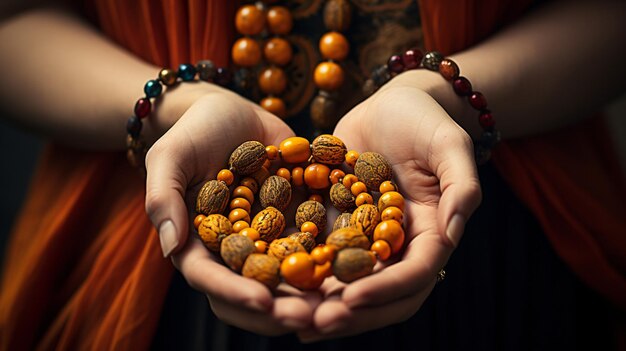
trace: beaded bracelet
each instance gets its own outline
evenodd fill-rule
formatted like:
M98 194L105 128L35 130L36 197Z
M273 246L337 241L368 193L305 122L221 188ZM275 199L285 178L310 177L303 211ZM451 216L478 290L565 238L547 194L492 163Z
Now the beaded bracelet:
M174 86L181 82L188 82L195 81L197 75L200 80L215 83L222 86L227 86L231 80L231 73L227 68L221 67L216 67L212 61L208 60L203 60L198 62L196 66L189 64L180 64L177 71L166 68L161 69L157 78L147 81L144 87L145 96L137 100L134 107L133 114L127 121L126 127L127 133L127 158L131 166L145 170L141 166L145 157L148 148L146 143L139 137L143 126L142 119L146 118L152 113L152 101L158 98L163 93L163 85L169 88Z
M372 71L371 78L366 81L364 88L365 94L369 95L400 73L422 67L432 71L438 71L444 79L451 82L454 92L461 97L467 97L469 104L479 112L478 119L483 131L479 139L475 143L475 156L477 164L484 164L491 158L491 151L501 139L500 133L495 127L495 120L492 113L487 107L487 100L481 92L473 90L470 82L466 77L460 76L460 69L455 62L436 51L428 52L425 56L418 48L413 48L406 51L401 55L392 55L386 64L377 67Z

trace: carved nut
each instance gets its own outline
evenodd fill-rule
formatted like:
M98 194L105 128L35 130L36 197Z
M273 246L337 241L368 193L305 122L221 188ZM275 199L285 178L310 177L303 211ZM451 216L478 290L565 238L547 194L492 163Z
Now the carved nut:
M332 135L326 134L322 134L313 140L312 144L312 157L318 162L333 165L338 165L343 163L345 159L345 154L347 153L347 149L344 143L338 138Z
M289 237L274 240L270 243L267 254L276 258L281 262L289 255L296 252L306 252L306 249L297 241Z
M368 239L363 233L356 229L349 227L337 230L333 232L327 237L326 242L327 245L332 245L336 246L338 250L354 247L365 249L369 249L370 245L370 241Z
M219 213L223 213L229 201L229 189L223 182L216 180L210 180L205 183L198 194L196 202L196 211L197 213L206 215Z
M295 217L297 229L301 227L303 223L308 221L313 222L317 226L320 233L323 232L326 227L326 223L327 219L326 210L323 204L313 200L309 200L302 203L298 206Z
M376 225L380 222L380 217L378 209L375 205L365 204L358 207L353 213L350 220L350 225L360 231L364 234L369 238L371 238L375 229Z
M315 237L312 233L308 232L297 232L292 234L291 234L287 237L293 239L300 243L306 250L307 252L311 252L311 251L316 245Z
M267 286L268 288L273 289L277 287L280 281L279 271L280 267L280 262L274 257L269 256L265 254L253 253L246 259L242 269L242 276L253 279Z
M346 31L349 27L351 22L351 8L350 4L348 0L331 0L327 1L324 9L323 18L325 26L330 30L342 32Z
M340 212L348 212L352 210L356 207L355 202L356 197L354 196L352 192L341 183L338 182L331 187L330 192L330 199L336 209L337 208Z
M203 220L198 228L198 234L208 249L214 252L219 252L221 242L224 238L232 233L232 226L230 221L225 216L218 214L210 214Z
M350 227L350 219L352 214L350 213L342 213L342 214L338 216L334 223L333 227L333 231L344 228L349 227Z
M383 156L374 152L363 152L358 158L354 168L355 175L366 184L367 188L371 191L378 191L380 185L383 181L392 180L392 170L391 166Z
M259 194L260 201L263 208L271 206L276 208L280 211L285 211L290 203L292 192L290 182L279 176L274 175L269 177L262 185Z
M223 239L221 242L220 254L226 265L230 267L233 271L240 272L247 257L255 251L254 241L244 235L232 234Z
M273 207L267 207L259 212L252 220L250 226L258 231L260 235L260 239L267 242L270 242L280 236L285 228L285 219L283 214L277 209Z
M373 271L376 259L371 253L364 249L358 248L348 248L339 251L336 258L333 262L332 268L333 272L337 279L345 283L349 283L365 276L370 275Z
M229 159L229 166L232 170L240 175L249 175L259 170L263 165L267 157L264 145L257 141L248 141L243 143L234 150Z

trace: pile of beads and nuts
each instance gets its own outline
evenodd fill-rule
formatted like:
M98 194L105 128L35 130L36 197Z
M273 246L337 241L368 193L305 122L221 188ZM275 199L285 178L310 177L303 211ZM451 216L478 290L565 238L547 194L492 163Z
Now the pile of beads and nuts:
M392 181L392 168L386 159L378 153L349 151L340 139L331 135L319 135L311 144L307 139L299 137L286 138L279 146L266 146L256 141L247 141L235 149L229 158L229 168L219 171L217 179L205 182L197 197L194 224L199 236L210 251L220 255L226 265L245 276L256 280L273 289L282 281L301 289L317 289L326 278L334 274L339 281L350 282L371 274L377 259L384 261L402 249L405 236L403 226L404 199ZM296 232L283 237L286 225L285 213L291 203L293 191L299 188L305 189L312 194L296 208L295 217ZM327 215L322 194L327 191L330 202L340 213L322 245L316 239L322 238L326 227ZM271 176L272 161L282 161L292 168L281 167ZM255 216L251 217L255 194L258 195L261 209Z

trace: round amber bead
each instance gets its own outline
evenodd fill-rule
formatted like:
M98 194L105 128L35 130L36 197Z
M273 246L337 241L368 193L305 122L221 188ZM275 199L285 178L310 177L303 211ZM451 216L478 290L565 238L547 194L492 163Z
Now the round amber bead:
M348 174L346 175L345 175L342 182L345 187L349 189L351 189L351 187L354 183L358 182L358 178L353 174Z
M276 175L285 179L288 181L291 181L291 172L286 168L280 168L276 171Z
M304 284L313 277L315 269L315 263L309 254L305 252L296 252L286 257L281 264L280 269L281 276L284 278L287 283L295 287L299 287Z
M286 39L275 37L268 40L264 46L263 53L268 63L277 65L282 66L287 65L291 61L293 56L293 52L292 48L290 44Z
M319 230L316 224L312 222L308 221L306 221L301 225L300 230L302 232L307 232L311 233L315 237L319 234Z
M376 227L374 231L373 238L374 241L380 240L384 240L390 245L392 253L396 253L400 251L404 242L405 234L401 224L394 220L387 220L379 223Z
M251 193L255 194L258 192L259 188L258 182L253 178L251 177L246 177L242 179L241 178L240 185L243 186L247 187L253 192Z
M391 181L385 181L380 184L379 189L380 193L385 193L391 191L396 191L398 190L396 184Z
M252 191L249 187L241 185L242 186L238 186L233 190L233 194L232 194L234 198L241 197L246 199L250 204L254 203L254 195Z
M292 169L292 181L293 185L298 186L302 186L304 183L304 177L303 179L304 169L301 167L296 167Z
M330 181L329 177L330 173L330 168L324 164L313 163L306 168L304 172L304 181L310 189L324 189L330 186Z
M293 20L292 16L290 12L286 7L280 6L274 6L269 9L267 13L267 21L270 32L274 34L283 35L288 34L291 30L293 26Z
M242 220L240 220L233 223L232 227L233 233L240 233L243 229L248 228L249 228L249 223L246 222Z
M307 161L311 155L311 150L309 141L307 139L300 137L291 137L282 141L279 146L280 153L283 161L290 163L299 163Z
M334 245L325 245L321 246L317 246L311 251L311 255L316 264L321 265L327 262L331 262L335 259L336 253L336 249Z
M233 183L234 179L234 175L231 171L227 169L224 169L219 172L217 176L217 180L222 181L228 186L229 186Z
M402 224L403 220L403 211L399 208L395 206L390 206L386 208L380 213L381 221L388 220L395 220Z
M331 91L336 90L343 84L344 78L344 73L342 68L337 63L331 62L323 62L318 64L314 72L314 81L317 87L323 90Z
M268 159L273 160L277 159L278 157L278 148L274 145L270 145L265 148Z
M261 100L260 104L262 108L271 113L281 118L285 118L287 114L286 106L283 100L279 98L275 97L266 97Z
M175 84L177 81L177 75L176 71L170 69L164 68L159 73L159 79L163 84L167 86L171 86Z
M358 195L367 191L367 187L364 182L358 181L354 183L353 183L350 188L351 191L354 196L358 196Z
M245 228L238 233L241 235L243 235L249 238L254 241L258 241L260 238L260 234L256 229L249 227L247 228Z
M246 199L242 197L238 197L232 199L229 205L230 210L238 208L245 210L249 213L251 209L251 205L250 202Z
M202 214L198 214L194 219L194 223L193 223L195 228L198 229L199 226L206 217L206 216Z
M267 250L268 246L267 242L266 242L262 240L256 240L254 243L255 248L257 253L265 253Z
M308 199L308 200L313 201L315 201L323 204L323 197L319 194L311 194Z
M261 72L258 79L258 83L260 88L263 93L268 94L280 95L285 89L287 85L287 77L285 73L281 68L275 67L268 67Z
M399 193L395 191L390 191L381 195L378 202L378 208L380 213L385 209L390 206L394 206L398 208L402 211L404 211L404 197Z
M356 196L355 203L357 207L362 205L365 204L373 204L374 201L372 196L368 193L367 192L364 192L360 193Z
M341 33L337 32L329 32L322 36L319 43L319 48L320 52L325 59L336 60L342 60L346 58L349 52L349 44L346 38Z
M384 240L376 240L371 246L371 251L375 252L381 261L385 261L390 257L391 253L391 248L389 244L389 243Z
M258 34L262 31L265 24L265 17L263 11L253 5L247 5L240 7L236 14L235 25L239 33L246 35L254 35Z
M353 168L354 168L355 164L359 157L359 153L358 152L354 150L351 150L347 152L345 156L345 160L346 164Z
M234 223L238 221L244 221L248 223L250 222L250 217L248 212L243 209L239 208L234 208L236 209L231 210L228 216L229 222Z
M237 40L234 44L231 51L231 55L234 63L237 65L244 67L251 67L255 66L260 62L261 58L261 50L259 45L256 41L248 37L244 37Z
M266 159L263 165L263 169L264 167L266 170L270 170L269 169L271 166L271 161L268 159Z
M333 169L331 172L330 177L331 183L334 184L335 184L342 180L345 175L345 172L339 169Z

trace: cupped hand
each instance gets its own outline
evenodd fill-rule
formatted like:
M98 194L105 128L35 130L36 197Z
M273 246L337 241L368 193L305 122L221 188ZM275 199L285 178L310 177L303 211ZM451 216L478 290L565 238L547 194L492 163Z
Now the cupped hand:
M392 262L377 265L375 274L346 285L333 278L327 279L321 289L324 299L314 313L314 328L298 334L303 341L312 341L334 337L352 335L404 321L418 310L435 285L437 274L444 266L461 237L465 223L480 202L481 192L474 159L471 139L428 94L417 88L391 83L349 112L339 123L334 132L351 150L377 152L385 156L392 166L395 180L405 198L405 245L403 253Z
M164 256L172 256L173 263L181 272L191 286L207 295L212 309L217 317L228 323L247 330L266 335L275 335L307 327L311 322L314 309L320 299L318 293L306 293L284 286L279 287L275 295L261 283L242 277L221 264L218 257L208 251L197 237L191 234L189 209L195 209L195 198L201 186L207 181L215 178L218 171L226 166L230 153L244 141L257 140L267 145L276 144L285 138L293 135L291 129L278 118L239 96L221 89L214 89L196 100L179 119L150 149L146 157L147 180L146 211L159 233Z

